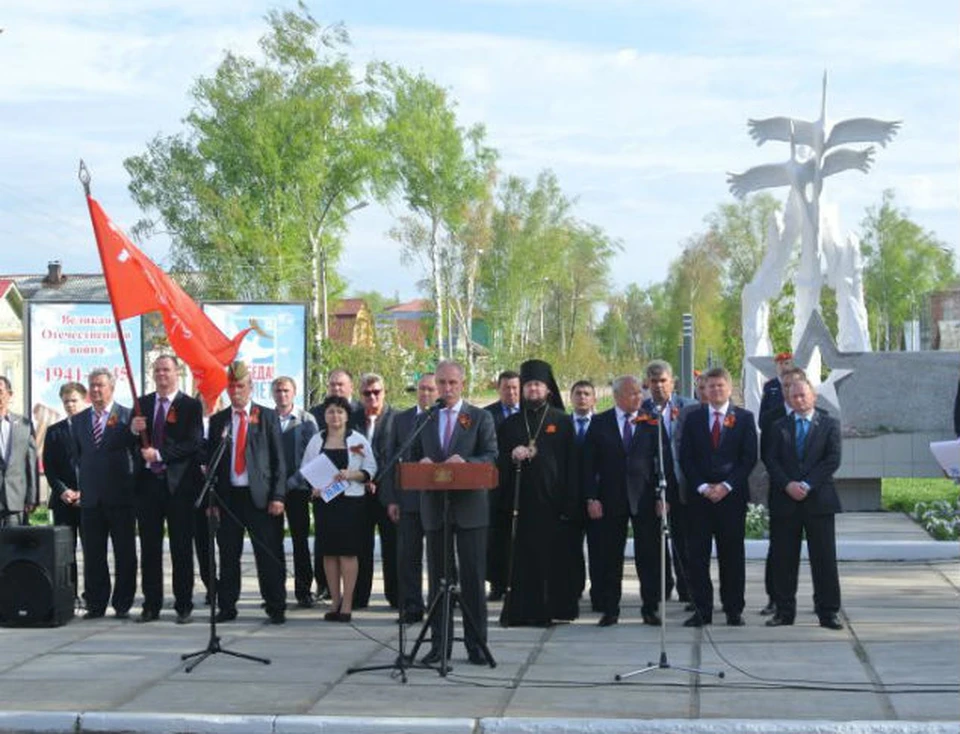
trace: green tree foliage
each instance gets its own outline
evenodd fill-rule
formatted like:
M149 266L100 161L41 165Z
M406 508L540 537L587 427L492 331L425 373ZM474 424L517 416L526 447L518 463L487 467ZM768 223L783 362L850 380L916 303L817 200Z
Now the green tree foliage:
M380 65L375 72L377 84L383 95L386 117L386 133L390 154L387 164L390 175L398 184L413 216L404 218L390 235L400 242L409 256L423 256L426 261L436 313L436 344L440 358L450 354L444 347L447 340L447 283L444 277L444 255L454 247L472 201L482 197L486 174L497 153L484 144L485 131L481 124L466 130L457 125L454 102L445 89L421 74L414 75L403 69Z
M953 253L931 233L925 231L896 206L893 190L886 190L879 206L870 207L862 223L861 248L864 264L864 288L873 348L880 350L896 350L902 347L904 321L918 318L925 294L948 285L956 276Z
M383 193L384 185L377 180L383 148L376 94L369 83L355 78L344 50L349 40L343 26L322 27L300 3L298 11L272 11L267 15L268 32L261 38L262 62L227 52L212 77L198 79L191 92L192 106L184 121L185 131L172 135L159 135L149 142L145 153L126 159L132 197L147 215L133 230L140 236L163 230L171 237L175 267L210 273L205 296L259 299L305 298L315 286L311 268L312 252L322 251L328 262L336 262L346 212L368 192Z

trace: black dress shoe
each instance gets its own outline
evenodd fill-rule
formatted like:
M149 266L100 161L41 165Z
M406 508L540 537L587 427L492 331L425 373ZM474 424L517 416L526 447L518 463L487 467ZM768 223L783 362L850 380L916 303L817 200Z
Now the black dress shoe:
M183 625L190 624L193 620L192 611L186 611L184 612L178 612L176 616L175 623L178 625Z
M482 651L472 649L468 651L468 662L473 665L486 665L488 662Z
M820 618L819 626L833 630L842 630L844 627L836 614L831 614L821 617Z
M765 626L769 627L790 626L794 624L794 619L789 617L782 616L778 614L776 614L765 622Z
M424 612L420 610L409 610L403 613L402 618L403 623L408 625L421 623L424 617Z
M114 615L116 619L125 620L130 619L130 614L128 610L121 611L117 610Z
M430 665L439 664L441 661L441 653L439 648L432 648L421 660L422 664Z
M612 626L618 624L618 615L610 614L603 614L599 620L597 625L601 627L607 627Z
M143 609L136 620L139 623L147 623L159 620L159 611L151 609Z
M352 619L352 613L348 612L346 613L338 612L336 621L342 623L350 623Z
M642 620L645 625L655 626L659 626L661 623L661 618L654 612L642 612Z
M745 623L741 614L727 614L726 617L726 622L727 626L732 626L737 627L744 626Z
M699 628L713 623L711 618L703 618L699 613L695 613L685 621L682 626L692 628Z
M316 598L313 594L308 592L307 594L303 595L297 597L297 606L300 608L313 608L316 603Z
M229 622L235 620L237 617L237 609L220 609L215 616L215 621L219 623Z
M771 599L763 608L759 610L759 614L763 616L767 616L772 615L776 613L776 606Z
M105 615L105 610L93 609L88 609L83 616L83 620L93 620L103 618Z
M285 612L281 610L269 614L267 619L269 624L276 625L280 625L285 624Z

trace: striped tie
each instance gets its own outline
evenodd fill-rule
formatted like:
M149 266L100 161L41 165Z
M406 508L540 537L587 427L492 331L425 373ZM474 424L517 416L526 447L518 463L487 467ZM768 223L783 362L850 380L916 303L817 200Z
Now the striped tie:
M103 423L103 413L95 410L95 420L93 426L93 439L94 443L98 448L102 444L104 430Z

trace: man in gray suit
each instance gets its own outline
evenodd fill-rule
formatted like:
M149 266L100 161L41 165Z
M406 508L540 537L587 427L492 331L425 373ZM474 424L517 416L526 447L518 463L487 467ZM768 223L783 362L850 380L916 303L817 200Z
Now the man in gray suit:
M495 463L497 455L497 445L493 419L489 412L466 403L462 397L465 372L463 366L454 361L441 361L435 373L438 391L445 404L439 412L437 426L427 426L413 447L413 459L426 463ZM473 617L478 630L466 629L465 638L469 661L473 664L487 663L481 647L487 643L487 612L484 586L489 515L487 491L455 491L450 494L450 513L446 520L456 541L462 606L465 613ZM444 567L443 528L444 499L441 492L424 492L421 501L421 516L426 533L430 599L434 599L439 590ZM432 650L422 659L427 663L437 663L452 652L442 650L441 620L439 614L432 627Z
M285 621L286 598L285 579L286 573L282 534L275 518L284 514L286 475L279 421L275 410L252 402L251 375L246 365L240 361L230 364L227 390L232 406L211 416L208 441L208 457L224 435L230 435L229 450L223 457L217 469L217 490L219 502L224 508L217 536L220 553L220 585L218 591L218 623L235 620L241 585L240 566L245 529L252 537L260 591L270 623L282 625Z
M316 568L322 565L322 559L317 563L312 560L309 545L311 504L309 486L303 481L298 472L306 446L317 431L316 421L310 413L295 406L297 390L293 377L279 376L272 382L272 392L281 430L286 472L287 492L285 500L285 510L292 543L294 567L295 597L300 608L312 608L317 601L312 590ZM282 534L283 524L282 516L278 516L278 523Z
M0 528L26 524L26 518L36 506L38 501L38 476L36 444L31 423L26 417L10 413L9 406L13 393L10 381L4 376L0 376Z

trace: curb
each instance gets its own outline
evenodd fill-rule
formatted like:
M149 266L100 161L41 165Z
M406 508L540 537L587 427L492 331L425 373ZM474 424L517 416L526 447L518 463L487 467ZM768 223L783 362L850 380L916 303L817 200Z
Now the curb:
M0 712L0 730L26 733L57 732L123 732L127 734L166 734L171 731L186 734L253 734L304 734L310 733L365 734L383 734L387 732L476 734L576 734L587 732L594 734L807 734L956 734L956 722L938 721L909 721L743 720L728 719L687 720L487 718L383 718L296 716L172 714L130 714L110 712L68 713Z

